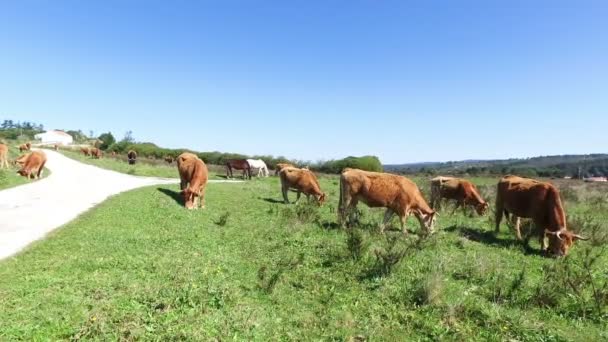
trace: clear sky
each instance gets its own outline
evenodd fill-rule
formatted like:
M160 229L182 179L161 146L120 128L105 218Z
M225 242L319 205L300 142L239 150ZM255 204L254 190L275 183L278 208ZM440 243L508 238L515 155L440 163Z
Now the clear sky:
M608 1L329 1L16 1L0 1L0 118L35 121L51 128L111 131L119 138L129 129L137 141L151 141L166 147L185 147L197 150L282 155L296 159L315 160L367 154L378 155L384 163L518 157L554 154L608 152Z

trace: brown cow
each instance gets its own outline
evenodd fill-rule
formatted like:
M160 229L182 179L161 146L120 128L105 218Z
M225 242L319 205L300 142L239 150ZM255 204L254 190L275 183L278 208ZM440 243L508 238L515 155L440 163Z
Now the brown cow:
M281 170L282 169L286 167L296 167L292 164L288 163L277 163L275 167L275 176L278 175Z
M411 214L415 215L419 222L422 230L426 233L432 233L436 214L434 210L430 208L416 184L406 177L385 173L371 172L347 168L342 172L340 182L339 221L344 226L347 213L350 209L355 208L360 199L370 207L387 207L380 229L383 234L386 223L396 214L400 217L402 232L407 235L406 224L407 217Z
M54 150L57 151L58 151L59 147L59 145L57 144L54 145Z
M116 155L116 151L112 151L111 153L112 157L115 157Z
M172 156L165 156L164 160L169 164L171 164L174 160Z
M438 176L432 179L431 182L431 207L438 210L441 199L455 200L457 202L452 214L461 206L464 210L468 206L472 206L480 216L484 215L488 209L489 205L480 195L478 190L474 184L467 180L458 178Z
M131 165L136 163L137 155L137 153L133 150L129 150L127 154L128 162Z
M8 146L4 144L0 144L0 168L5 168L3 167L9 168L8 157Z
M28 147L29 142L28 144L22 144L19 146L19 150L20 152L29 151L30 149L30 147Z
M281 182L281 186L284 203L289 204L288 195L288 189L294 189L297 193L296 204L299 200L302 192L305 194L308 200L310 200L310 194L314 197L319 205L323 204L326 198L326 194L322 192L317 178L314 173L309 170L292 167L284 167L280 170L279 175Z
M23 161L22 168L16 173L29 179L33 179L40 178L43 172L43 169L46 162L47 161L45 153L41 151L33 151L27 155Z
M90 156L91 154L91 149L88 147L83 147L81 148L81 152L82 152L84 156Z
M200 208L204 208L204 201L205 189L208 179L208 171L205 163L194 154L186 152L177 157L177 164L180 177L180 186L184 199L185 207L188 209L194 209L197 196L199 199Z
M28 157L29 155L30 154L25 154L16 158L13 162L14 165L23 166L23 165Z
M101 159L102 155L103 157L103 152L98 148L94 148L90 150L91 157L95 158L96 159Z
M516 216L514 228L518 239L522 240L519 224L520 217L531 218L537 228L535 232L539 238L542 252L547 250L545 236L549 236L549 251L556 256L564 256L568 254L569 249L577 239L588 240L579 235L567 230L565 213L558 189L550 183L510 175L502 178L497 185L496 210L496 224L495 231L498 232L503 213L508 218L509 213ZM528 234L523 242L527 245L532 234Z

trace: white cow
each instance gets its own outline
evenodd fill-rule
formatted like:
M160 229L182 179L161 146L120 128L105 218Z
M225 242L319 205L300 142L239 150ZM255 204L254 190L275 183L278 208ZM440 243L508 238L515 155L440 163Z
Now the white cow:
M246 159L249 164L251 169L253 170L257 170L257 176L259 177L261 173L263 177L268 177L269 173L267 166L263 160L259 159Z

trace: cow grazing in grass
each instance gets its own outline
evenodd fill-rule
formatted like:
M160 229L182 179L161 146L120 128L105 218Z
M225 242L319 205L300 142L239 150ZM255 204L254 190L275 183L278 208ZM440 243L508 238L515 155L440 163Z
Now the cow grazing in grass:
M208 171L205 163L194 154L186 152L177 157L177 164L180 177L180 186L184 200L185 206L188 209L194 209L195 207L196 198L198 197L200 207L204 209L204 195L205 189L208 179Z
M4 144L0 144L0 168L9 168L8 157L8 146Z
M317 178L313 172L309 170L292 167L285 167L278 173L281 181L281 186L284 203L289 204L288 195L288 189L294 189L297 193L296 204L300 198L302 192L304 193L309 201L311 194L320 206L325 201L326 197L325 193L321 191L319 183Z
M545 237L549 238L548 251L555 256L564 256L568 254L569 249L577 239L584 240L587 239L566 229L566 217L558 189L550 183L510 175L502 178L497 185L496 208L496 224L495 231L498 232L503 215L508 218L509 214L516 216L514 227L517 238L522 240L519 224L520 218L530 218L534 223L536 230L532 233L539 237L542 251L547 251ZM524 241L526 246L532 234L528 234Z
M243 178L246 179L251 179L251 167L247 161L248 160L242 159L231 159L226 162L226 168L227 178L232 178L233 176L233 169L240 170L244 171L243 172Z
M127 154L128 163L131 165L135 164L137 159L137 153L133 150L129 150Z
M456 205L453 210L452 215L460 206L464 209L468 206L474 207L479 216L483 215L487 212L489 205L481 196L476 186L469 181L464 179L449 177L444 177L441 176L431 179L431 207L437 210L442 199L452 200L456 201Z
M268 169L266 164L263 160L259 159L247 159L247 161L251 169L257 171L257 177L260 177L260 175L264 177L268 177L269 174Z
M356 207L359 201L366 203L369 207L387 207L381 227L383 233L386 224L395 213L400 217L402 233L407 234L406 225L407 218L411 213L417 218L423 231L428 234L432 232L436 214L434 210L430 208L416 184L405 177L392 174L373 172L347 168L341 173L340 182L339 220L343 226L350 210Z
M296 167L292 164L288 163L277 163L275 167L275 176L278 175L281 170L286 167Z
M169 164L173 163L174 160L172 156L165 156L164 160Z
M30 149L30 144L28 143L26 144L22 144L18 147L20 152L29 151Z
M45 153L41 151L34 151L25 156L21 169L16 173L29 179L33 179L40 178L43 172L43 169L46 162L47 161Z
M88 147L83 147L79 150L83 153L84 156L90 156L91 154L91 149Z
M98 148L93 148L90 153L93 158L97 159L101 159L103 155L103 152Z

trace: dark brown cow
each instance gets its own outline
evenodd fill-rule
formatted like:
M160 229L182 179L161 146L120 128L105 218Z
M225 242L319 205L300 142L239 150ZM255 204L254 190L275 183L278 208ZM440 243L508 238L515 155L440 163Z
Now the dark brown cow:
M294 189L297 193L296 203L298 202L302 193L304 193L309 201L311 195L314 197L319 205L323 204L326 198L325 193L321 191L317 178L313 172L309 170L292 167L283 167L279 173L279 175L281 182L281 186L284 203L289 204L288 195L288 189Z
M137 153L133 150L129 150L127 154L128 162L128 163L132 165L136 163L137 157Z
M227 178L232 178L233 176L233 169L240 170L244 171L243 172L243 178L246 179L251 179L251 167L247 161L246 159L231 159L225 162L227 163L225 164L226 168Z
M504 213L508 220L508 214L516 216L514 229L518 239L523 240L519 228L519 217L532 219L536 227L535 233L539 238L542 250L547 251L545 237L549 236L549 252L556 256L564 256L568 254L569 249L577 239L586 240L586 238L567 230L565 213L558 189L550 183L509 175L502 178L497 185L496 210L496 225L495 229L497 233ZM524 241L527 246L531 234L528 234Z
M468 206L474 207L479 216L483 215L487 212L489 205L480 195L478 189L468 180L458 178L438 176L432 179L431 182L431 207L438 210L441 199L456 200L456 205L452 211L452 215L460 206L464 209Z
M41 151L34 151L26 155L21 168L17 173L29 179L36 179L41 177L45 163L47 161L45 153Z
M347 168L341 173L340 184L339 219L343 226L349 210L356 207L359 200L365 203L370 207L387 207L381 227L383 233L386 224L395 213L399 216L403 233L407 235L406 224L407 217L412 214L417 218L423 231L428 234L432 232L435 219L436 212L430 208L416 184L405 177L392 174L373 172Z
M195 204L197 196L199 199L200 208L204 208L204 201L205 189L208 179L208 171L205 163L194 154L186 152L177 157L177 164L180 177L180 186L184 199L185 207L188 209L193 209L197 206Z
M8 155L8 146L4 144L0 144L0 168L5 168L3 167L9 168Z
M174 160L172 156L165 156L164 160L169 164L171 164Z
M19 146L19 150L20 152L29 151L29 148L27 144L22 144Z

